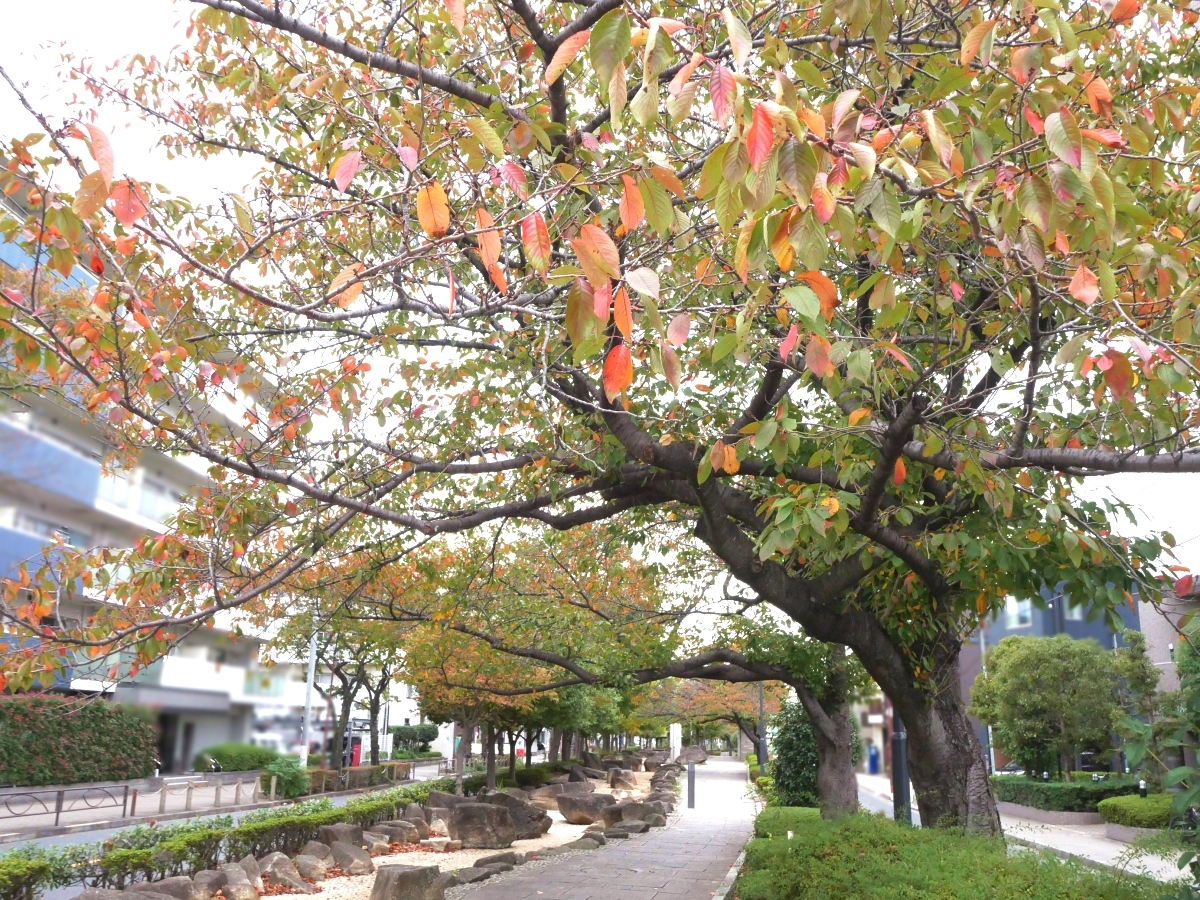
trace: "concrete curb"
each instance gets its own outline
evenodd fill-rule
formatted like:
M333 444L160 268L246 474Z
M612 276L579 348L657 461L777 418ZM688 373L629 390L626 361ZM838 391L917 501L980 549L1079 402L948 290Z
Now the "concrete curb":
M1035 851L1049 853L1061 859L1076 862L1089 867L1104 870L1120 876L1134 878L1138 877L1147 878L1162 884L1170 884L1170 881L1160 881L1152 875L1133 872L1126 868L1099 861L1068 851L1043 845L1026 839L1012 836L1005 834L1003 839L1010 844L1016 844ZM1185 877L1182 869L1179 877Z
M745 852L743 849L739 854L733 865L713 896L713 900L726 900L733 887L745 859Z

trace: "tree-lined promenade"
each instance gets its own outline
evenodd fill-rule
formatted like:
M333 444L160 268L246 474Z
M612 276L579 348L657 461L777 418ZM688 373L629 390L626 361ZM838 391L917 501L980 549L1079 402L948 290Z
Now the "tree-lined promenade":
M294 615L300 596L321 596L387 627L420 626L520 661L519 678L486 686L494 696L678 676L789 683L836 738L857 664L885 691L908 728L912 778L926 823L998 831L983 755L958 693L962 638L1015 595L1057 584L1113 622L1118 604L1191 589L1190 576L1169 570L1171 536L1123 538L1123 509L1079 497L1079 480L1111 473L1200 472L1195 423L1196 334L1194 13L1133 2L970 5L852 0L797 11L773 5L480 4L308 7L243 0L198 0L187 46L168 60L135 59L114 73L67 63L84 97L75 120L39 119L44 133L12 141L2 187L22 211L2 227L38 264L5 286L1 320L8 394L39 393L104 427L117 460L147 445L208 461L212 481L163 534L128 552L71 553L11 584L7 617L28 648L5 658L7 684L26 689L65 664L59 650L134 649L143 663L223 610L264 621ZM686 598L637 591L596 607L503 581L504 555L543 527L567 533L604 526L632 548L622 566L659 558ZM104 123L119 112L154 122L171 154L256 156L263 168L248 190L203 208L139 177L111 152ZM737 581L741 608L768 607L795 628L733 624L712 646L688 647L671 631L699 592L687 579L716 567ZM93 620L50 633L54 591L75 581L111 601ZM600 541L559 567L565 579L622 552ZM97 273L95 289L59 291L53 282L79 264ZM443 585L409 607L405 586Z

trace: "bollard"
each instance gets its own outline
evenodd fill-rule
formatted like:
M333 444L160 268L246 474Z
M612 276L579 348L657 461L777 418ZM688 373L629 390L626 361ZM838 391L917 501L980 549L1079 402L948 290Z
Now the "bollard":
M260 796L260 778L255 778L252 784L252 788L251 803L258 803Z
M159 812L161 814L165 813L166 809L168 792L165 783L160 787Z
M270 791L269 798L271 802L275 801L276 788L277 784L277 775L272 775L270 782Z
M1143 799L1147 797L1147 788L1145 780L1139 780L1138 789L1139 797Z
M192 783L189 783L186 788L185 801L185 811L191 811L192 809L193 795L194 787Z
M220 782L217 782L214 787L214 795L213 808L220 807L221 803L221 794L222 786Z
M129 817L132 818L137 816L136 808L137 810L138 793L137 789L132 790L129 812Z
M695 808L695 761L688 761L688 808Z
M240 806L242 802L242 781L239 777L235 784L234 806Z

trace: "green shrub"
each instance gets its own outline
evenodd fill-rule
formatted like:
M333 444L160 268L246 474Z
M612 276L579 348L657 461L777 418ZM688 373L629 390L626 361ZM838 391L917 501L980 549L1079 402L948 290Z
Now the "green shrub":
M50 875L51 864L45 861L19 858L6 858L0 861L0 896L6 900L33 900L37 896L38 888Z
M1173 796L1169 794L1151 794L1145 798L1135 795L1114 796L1100 801L1097 805L1097 810L1105 822L1138 828L1159 829L1168 827L1171 820L1171 808Z
M752 774L758 767L758 755L753 753L746 755L746 763Z
M118 780L146 777L153 774L157 740L154 728L121 706L103 701L72 701L40 696L0 698L0 784L32 786Z
M770 776L761 776L754 779L757 792L763 797L765 803L770 806L778 805L778 798L775 786L774 779Z
M400 749L411 752L428 752L429 744L439 736L439 726L431 723L424 724L395 726L390 729L395 743L400 745Z
M252 744L231 742L206 748L196 755L193 762L193 768L198 772L208 771L211 760L216 760L221 766L223 770L228 772L262 770L270 763L279 758L279 754L270 748L260 747Z
M262 777L265 788L269 790L271 777L275 776L277 794L286 799L292 799L308 792L309 788L309 779L308 772L300 766L298 758L294 757L278 757L264 765Z
M389 757L393 760L408 760L434 758L439 758L443 755L438 751L429 750L427 751L393 750Z
M1047 855L1021 853L1010 857L1003 840L946 829L913 829L880 816L852 815L832 823L821 819L817 810L764 809L755 825L756 836L746 847L745 866L735 888L740 900L960 900L1158 900L1164 886L1149 880L1091 869Z
M1100 801L1111 797L1136 794L1138 790L1137 781L1129 778L1108 778L1102 781L1044 782L1018 775L1014 776L992 776L991 781L997 801L1009 802L1049 811L1084 812L1095 812Z

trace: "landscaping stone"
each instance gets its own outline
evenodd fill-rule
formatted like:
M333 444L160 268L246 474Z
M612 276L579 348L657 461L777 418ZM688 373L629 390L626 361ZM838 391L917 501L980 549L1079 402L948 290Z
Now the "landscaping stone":
M614 829L607 830L603 833L606 839L616 839L614 840L628 839L632 835L627 831Z
M249 854L237 862L242 867L255 890L259 892L263 891L263 884L261 876L261 871L258 862L253 856Z
M516 837L517 832L509 812L505 807L484 803L461 803L452 810L449 826L450 836L457 840L461 840L464 848L471 849L504 849L510 847Z
M406 805L404 812L401 818L410 821L415 821L417 818L423 821L427 821L424 810L418 803L413 802Z
M595 754L590 751L584 750L582 756L584 766L596 769L602 769L601 761Z
M387 836L392 842L407 843L416 843L420 840L417 827L414 823L403 820L396 820L375 826L378 831Z
M529 792L515 787L504 787L502 792L517 799L528 802L530 797Z
M442 852L446 851L451 839L447 837L433 837L420 841L420 846L427 848L432 851L438 852Z
M590 825L601 819L603 809L615 803L615 798L611 794L592 793L578 795L562 794L557 799L558 809L568 823L578 825Z
M575 765L570 771L568 777L570 783L584 783L588 781L588 776L582 771L582 767Z
M425 804L427 811L436 808L449 810L462 803L469 802L473 802L471 798L463 797L431 789L427 803Z
M260 870L272 884L281 884L301 893L314 893L314 889L304 881L296 865L284 854L280 852L273 852L264 857L260 862Z
M331 846L331 852L333 859L342 870L350 875L361 875L368 874L374 871L374 865L368 853L358 844L354 844L344 841L335 841Z
M319 859L326 860L331 857L331 852L330 848L327 844L317 841L309 840L300 851L301 854L315 857Z
M445 812L445 815L439 815L432 818L429 827L429 833L430 837L445 837L449 835L447 821L449 817L449 812L439 810L439 813Z
M559 793L575 794L586 793L590 793L595 791L595 785L589 780L586 779L582 781L573 781L562 785L563 790Z
M230 863L222 866L220 870L225 874L226 882L221 890L226 900L259 900L259 895L250 880L245 870L240 864Z
M636 790L638 786L635 778L632 772L627 769L612 769L608 774L608 782L610 787L615 789L632 790Z
M514 870L514 867L512 863L501 863L494 863L478 867L488 872L493 875Z
M359 825L348 823L341 823L332 825L321 826L318 830L318 840L332 848L335 842L341 842L350 844L356 847L361 847L363 840L363 828Z
M516 829L518 840L535 839L540 837L550 829L553 821L546 811L504 792L489 792L479 798L485 802L507 809Z
M386 834L380 832L364 830L364 847L369 853L386 854L391 853L390 842L390 837Z
M611 827L623 820L623 810L628 801L623 801L602 808L600 818L606 827Z
M600 845L597 841L591 838L581 838L562 846L569 850L592 850L597 849Z
M224 871L208 869L197 872L192 878L193 883L199 893L206 898L211 898L217 890L223 888L227 880Z
M610 837L613 832L625 832L629 834L641 834L646 832L650 827L646 822L637 820L631 820L617 823L610 828L606 829L605 835Z
M301 877L315 881L324 881L327 876L328 866L324 859L305 854L299 854L292 861Z
M369 900L444 900L446 885L437 866L411 866L389 865L381 868L376 876Z
M156 893L182 900L210 900L215 888L206 891L203 887L199 886L190 878L186 876L173 876L154 882L138 882L124 888L123 893Z
M485 880L491 876L492 872L472 866L458 870L454 873L459 884L469 884Z
M462 840L447 839L447 842L444 849L448 852L454 852L463 849Z
M75 900L170 900L170 895L143 890L139 891L129 890L120 891L107 889L91 888L84 890ZM150 887L147 883L141 883L144 888Z
M697 764L704 763L708 757L706 752L700 746L692 746L683 749L679 755L678 761L685 763L693 762Z
M515 866L518 862L518 858L524 863L524 854L520 854L515 851L507 851L501 853L493 854L480 858L473 863L474 866L480 867L498 863L506 863Z

